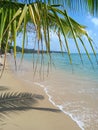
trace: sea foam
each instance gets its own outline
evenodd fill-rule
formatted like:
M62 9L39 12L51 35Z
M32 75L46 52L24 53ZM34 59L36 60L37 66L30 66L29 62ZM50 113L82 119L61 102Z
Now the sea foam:
M47 87L46 87L43 85L37 82L34 82L34 84L39 86L43 88L48 97L49 101L56 107L60 109L64 114L68 115L71 119L77 123L77 125L82 129L80 130L84 130L84 123L80 121L70 113L65 111L64 110L62 105L57 105L52 99L52 97L49 93Z

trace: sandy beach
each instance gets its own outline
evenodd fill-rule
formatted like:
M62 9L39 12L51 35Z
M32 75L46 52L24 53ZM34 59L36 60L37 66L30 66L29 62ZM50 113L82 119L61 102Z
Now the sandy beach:
M6 112L3 119L1 116L0 116L2 121L0 123L0 130L61 130L80 130L80 129L76 123L71 118L66 115L52 104L49 102L48 97L43 90L43 88L41 88L33 84L31 85L26 82L23 81L13 74L8 65L6 65L6 67L2 77L0 80L0 89L0 93L9 92L20 92L25 93L23 92L31 93L40 97L44 97L42 99L40 98L37 99L37 102L32 105L32 109L25 111L19 111L15 112L15 111L10 112L12 111L7 112L7 115ZM0 59L0 63L2 60L3 59ZM0 113L1 113L0 115L3 113L1 111Z

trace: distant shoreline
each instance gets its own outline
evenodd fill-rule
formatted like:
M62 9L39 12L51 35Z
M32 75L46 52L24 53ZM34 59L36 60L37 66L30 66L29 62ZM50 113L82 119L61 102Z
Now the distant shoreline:
M66 53L68 52L56 51L49 51L49 52L46 50L38 50L32 49L24 48L24 53L38 53L42 54L43 53ZM16 46L16 49L17 53L21 53L22 52L22 48L18 46ZM13 49L13 48L12 47L12 49Z

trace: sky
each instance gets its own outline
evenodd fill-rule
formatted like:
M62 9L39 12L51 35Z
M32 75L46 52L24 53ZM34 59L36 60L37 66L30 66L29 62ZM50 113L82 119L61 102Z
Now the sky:
M83 13L75 14L69 12L69 15L75 20L79 23L86 26L86 30L88 34L92 39L94 43L93 44L96 51L98 54L98 17L95 17L88 13L88 12L84 14ZM88 52L92 53L92 51L91 47L90 47L88 42L84 39L86 46L88 50ZM71 50L74 50L74 46L71 46ZM84 50L81 45L82 50L81 48L81 52L84 52ZM76 52L76 51L77 50L73 51Z
M95 44L93 44L96 51L98 54L98 18L96 17L91 16L89 13L77 13L77 14L70 12L68 12L69 16L70 16L75 20L81 24L86 26L86 29L90 37L93 39L94 43ZM51 50L60 51L59 41L58 40L57 36L53 33L51 33ZM34 35L33 35L29 33L28 36L28 45L27 43L25 47L30 48L34 48L34 41L35 43L34 39ZM69 46L70 50L72 53L76 53L77 51L76 47L72 40L69 39ZM84 39L87 49L89 53L92 53L92 50L89 44L86 39ZM17 39L17 45L21 45L22 41L21 40L21 35L19 35ZM85 52L82 46L81 45L78 47L82 48L80 49L81 53L84 53Z

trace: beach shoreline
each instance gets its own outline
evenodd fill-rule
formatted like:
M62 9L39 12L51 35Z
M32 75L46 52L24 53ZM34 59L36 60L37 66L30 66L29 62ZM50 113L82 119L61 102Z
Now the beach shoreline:
M5 124L6 125L1 125L3 130L10 130L14 129L15 130L19 130L21 129L28 130L26 129L30 130L34 129L35 130L54 130L54 129L58 130L62 129L63 130L67 129L68 130L80 130L79 126L77 125L75 121L73 121L70 117L66 115L52 104L53 103L49 102L49 98L44 91L43 88L39 87L38 86L33 84L31 85L18 78L10 69L10 68L7 63L5 70L1 79L0 80L0 86L3 87L7 88L6 92L26 92L34 94L41 95L44 97L44 100L38 100L38 102L32 106L36 109L25 111L27 112L18 112L18 114L13 113L15 114L9 112L10 118L5 118L4 120ZM4 92L5 91L0 91L0 93ZM0 123L2 124L2 122Z

